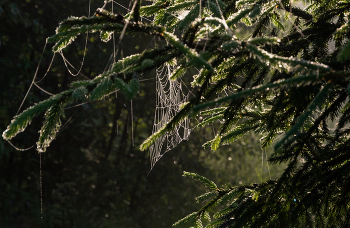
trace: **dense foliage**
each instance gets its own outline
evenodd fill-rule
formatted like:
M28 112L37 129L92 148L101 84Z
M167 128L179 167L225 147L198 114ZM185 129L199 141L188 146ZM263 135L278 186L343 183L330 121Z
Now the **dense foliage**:
M133 99L140 88L140 80L156 67L165 64L176 64L177 68L172 74L171 79L186 77L194 70L198 70L191 83L196 91L194 96L169 123L142 143L140 149L145 151L160 137L173 130L181 120L201 115L203 119L199 127L218 122L221 128L215 137L203 145L216 150L220 145L229 144L251 131L262 134L261 145L265 148L274 144L274 152L268 160L273 163L288 163L281 176L275 180L236 187L219 187L208 179L193 173L184 173L205 184L209 190L197 200L208 202L203 207L175 224L215 227L347 227L349 218L349 194L350 184L348 176L350 170L348 148L350 106L348 102L349 90L349 18L350 3L346 1L310 1L307 8L302 9L287 1L242 0L238 1L213 0L197 1L179 1L154 0L151 5L141 6L139 0L133 0L132 13L124 16L99 8L92 17L71 17L61 22L54 35L47 40L54 43L53 52L60 52L79 36L87 32L98 33L103 41L111 40L112 33L131 34L149 34L165 41L163 45L146 49L138 54L131 55L117 62L93 79L73 82L70 88L24 111L15 117L2 136L9 140L25 129L34 117L45 112L44 121L37 144L38 151L42 152L46 150L61 125L64 107L87 98L92 101L103 99L113 92L120 91L126 99ZM252 33L247 37L238 36L242 23L252 28ZM140 22L140 16L153 17L153 23ZM211 219L210 212L216 212ZM293 26L285 26L288 22Z

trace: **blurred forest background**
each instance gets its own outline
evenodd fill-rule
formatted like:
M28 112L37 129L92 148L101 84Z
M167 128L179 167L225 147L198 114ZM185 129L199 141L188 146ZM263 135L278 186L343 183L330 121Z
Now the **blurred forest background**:
M243 138L232 145L221 147L216 151L204 150L201 145L215 134L215 125L203 130L193 129L189 141L184 141L160 160L149 174L150 168L149 154L139 151L138 147L152 132L155 107L155 72L145 76L141 84L141 91L133 102L133 116L131 117L131 104L120 96L112 95L103 102L88 103L67 109L64 124L57 137L42 157L42 178L43 212L41 220L39 169L39 156L35 148L25 151L18 151L5 141L0 139L0 227L134 227L169 227L177 220L198 209L194 198L205 191L192 180L181 177L183 171L195 172L213 180L218 184L229 183L233 186L276 178L284 167L267 165L266 158L272 151L261 151L258 137L253 135ZM44 47L46 38L54 34L59 22L72 15L77 16L89 15L89 0L55 0L0 0L0 132L4 131L17 111L32 81ZM104 43L99 40L98 34L88 34L85 61L80 75L73 77L67 69L61 56L56 55L47 76L37 85L51 93L56 94L66 89L72 81L92 78L103 71L111 55L114 42ZM124 37L117 59L139 52L160 42L151 36L141 35L133 37ZM12 143L19 148L27 148L35 144L43 117L38 116L33 122L26 132L16 137ZM79 39L62 53L78 70L84 55L86 37ZM46 93L34 86L25 101L21 111L48 97ZM48 44L43 54L37 80L41 79L50 65L53 54ZM101 0L91 1L91 15L105 3ZM114 12L126 14L127 10L114 4ZM129 9L129 1L122 0L117 2ZM134 145L132 142L131 118L133 118ZM73 74L77 73L73 68L69 68ZM198 123L191 123L193 127Z

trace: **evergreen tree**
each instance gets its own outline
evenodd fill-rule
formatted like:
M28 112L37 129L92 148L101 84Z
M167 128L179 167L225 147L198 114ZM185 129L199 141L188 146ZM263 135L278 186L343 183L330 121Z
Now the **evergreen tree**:
M287 163L287 167L278 179L236 187L227 186L219 187L213 182L199 175L192 173L184 173L202 183L208 188L208 192L196 199L207 202L202 208L176 223L175 226L186 225L200 227L204 226L211 227L348 227L350 218L349 199L350 182L348 176L350 170L348 153L350 109L348 102L349 90L349 71L350 44L349 15L350 3L346 1L323 0L311 1L306 9L298 8L289 1L243 0L238 1L212 0L175 1L153 0L152 5L140 6L139 0L134 0L131 14L123 16L99 8L93 17L71 17L61 22L54 35L47 40L54 43L53 52L60 52L78 36L87 32L100 32L102 41L108 41L113 33L147 33L166 41L163 46L148 49L117 62L108 70L91 80L72 82L71 88L31 107L16 116L3 134L4 139L9 140L25 129L35 116L45 112L43 124L37 146L39 152L44 152L54 138L61 125L61 119L64 115L64 107L81 99L100 100L118 90L128 99L133 99L138 92L140 79L157 66L177 62L177 69L172 73L171 80L188 76L194 69L198 70L191 83L196 90L195 95L188 103L183 104L178 114L161 129L146 140L140 148L145 151L160 137L170 132L184 119L200 115L204 118L199 126L220 122L220 129L216 137L203 145L215 150L221 145L232 143L248 132L254 131L263 135L261 142L262 147L274 146L274 152L268 160L273 163ZM253 29L249 37L239 37L239 30L243 23ZM154 17L153 23L142 23L140 17ZM285 26L286 21L291 23L290 30ZM211 219L211 212L215 213Z

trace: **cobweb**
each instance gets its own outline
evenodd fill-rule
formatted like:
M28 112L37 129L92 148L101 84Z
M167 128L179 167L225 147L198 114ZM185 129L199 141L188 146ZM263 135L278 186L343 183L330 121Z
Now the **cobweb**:
M181 104L187 102L189 97L189 92L186 96L183 90L181 81L173 80L169 79L173 71L173 67L168 64L164 64L164 65L156 69L156 88L157 94L155 115L154 120L153 133L157 132L160 129L167 123L179 112ZM190 127L190 122L187 118L181 122L176 127L173 131L167 133L163 136L157 139L155 143L150 148L151 170L156 163L164 154L172 149L176 146L183 140L187 140L191 132Z

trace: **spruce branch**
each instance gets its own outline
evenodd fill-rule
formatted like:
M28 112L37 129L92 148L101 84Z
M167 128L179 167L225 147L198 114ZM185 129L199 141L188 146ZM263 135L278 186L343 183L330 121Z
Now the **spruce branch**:
M189 224L191 224L195 222L198 215L197 216L197 212L194 212L190 214L182 219L178 221L171 226L176 227L180 227L184 225L185 224L191 223Z
M275 145L275 149L276 151L289 140L295 140L295 138L297 138L299 134L298 133L299 130L307 119L312 113L315 109L320 107L323 104L325 97L330 89L332 88L332 84L328 82L322 89L313 100L302 115L298 117L298 118L293 126L286 134L283 139L282 139ZM291 138L292 136L292 139L288 139Z
M61 104L52 107L47 110L45 114L43 125L40 131L39 130L40 135L39 139L37 143L37 149L39 153L41 153L46 151L46 149L55 138L56 134L59 130L61 125L61 119L64 115L63 109Z
M207 70L212 71L213 71L213 69L211 65L206 61L202 58L193 50L189 48L185 45L174 35L170 33L166 32L163 32L164 36L169 42L171 44L180 51L187 56L193 61L193 65L199 68L205 67Z
M9 140L14 137L19 133L24 131L25 129L31 122L34 117L39 115L52 107L56 107L68 97L70 96L73 91L74 90L68 90L58 94L50 97L50 98L32 106L27 109L20 114L14 117L11 123L3 133L3 137L5 140Z
M275 82L253 88L250 88L233 94L222 98L215 99L212 101L203 104L197 105L194 107L194 111L196 112L212 105L216 104L220 104L229 101L237 100L247 96L249 96L256 93L262 93L260 94L266 93L271 91L269 90L276 89L285 88L285 86L289 86L294 85L301 84L309 82L321 82L322 76L323 75L317 75L313 74L313 75L300 76L284 80L280 80Z
M122 32L126 23L128 26L126 32L140 32L154 35L162 37L161 33L163 28L151 25L140 23L131 22L124 20L122 16L118 16L112 15L107 11L103 10L104 14L101 16L94 16L89 18L83 17L72 17L66 21L60 24L56 31L56 35L51 36L47 40L48 43L56 43L53 48L53 52L59 52L75 40L77 36L89 32L91 33L100 31L101 32ZM105 34L101 39L106 40Z

